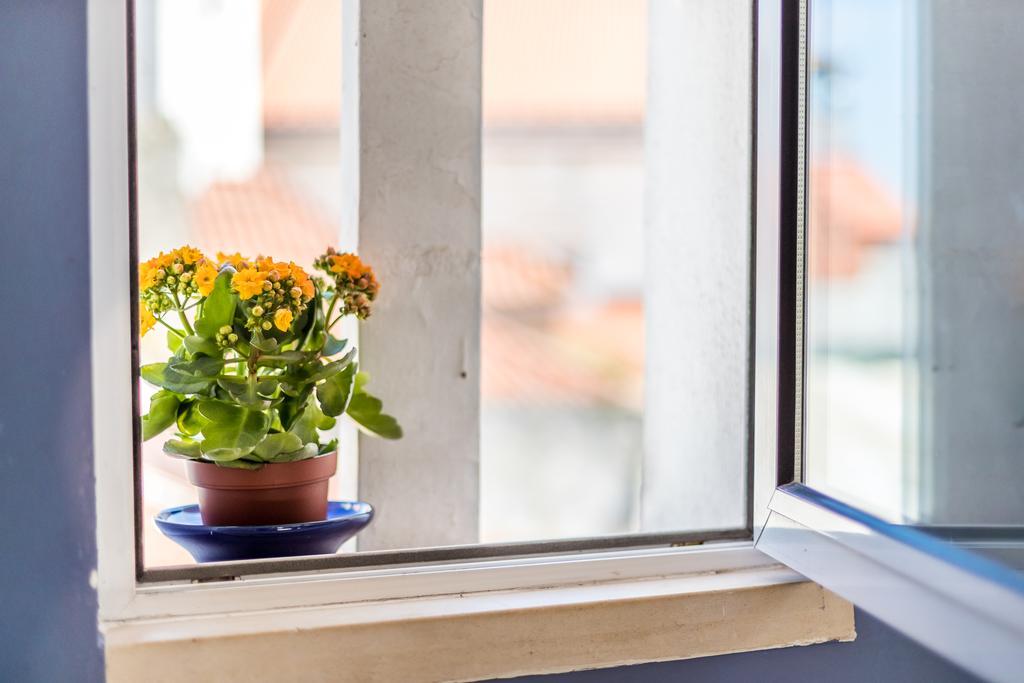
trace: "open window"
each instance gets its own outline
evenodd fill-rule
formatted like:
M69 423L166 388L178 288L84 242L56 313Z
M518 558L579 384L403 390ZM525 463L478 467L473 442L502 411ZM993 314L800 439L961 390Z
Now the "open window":
M775 449L778 484L757 547L871 611L960 664L994 681L1017 679L1024 610L1020 428L1024 378L1017 354L1024 318L1024 232L1015 197L1022 156L1018 114L1024 103L1009 83L1020 60L1020 44L1007 28L1022 21L1022 8L1012 3L818 1L781 3L781 27L760 44L758 182L759 302L777 309L778 347L759 344L759 354L776 358L778 418L759 447Z
M492 676L852 638L852 608L754 548L776 477L776 424L775 406L786 406L777 355L762 352L794 341L778 331L780 274L760 266L781 253L770 233L753 229L762 207L754 202L755 156L754 110L779 104L761 85L760 51L778 40L779 21L742 3L559 3L514 0L419 2L91 0L89 39L93 326L97 476L100 609L112 644L139 649L148 642L266 632L313 610L312 623L330 626L446 618L471 619L505 609L552 627L560 610L597 609L626 634L641 616L638 605L656 605L672 637L649 641L632 636L600 662L564 656L554 649L533 669L483 669ZM145 253L193 242L207 251L275 251L276 258L307 259L325 239L361 253L375 268L384 288L374 318L354 331L364 367L406 429L401 443L382 443L343 429L338 496L367 500L379 508L374 527L339 554L197 564L157 554L150 515L188 493L174 466L139 440L138 360L151 351L137 344L135 270ZM517 644L497 630L467 630L476 651L497 657ZM712 606L708 623L684 616L693 595ZM588 637L580 621L550 642ZM750 598L740 610L724 603L736 594ZM757 170L771 157L758 149Z

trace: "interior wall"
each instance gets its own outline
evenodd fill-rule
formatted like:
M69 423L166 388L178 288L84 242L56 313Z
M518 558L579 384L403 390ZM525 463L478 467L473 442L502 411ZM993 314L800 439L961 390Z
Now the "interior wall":
M3 360L0 403L0 681L97 681L103 677L103 657L96 626L97 599L89 578L96 564L90 385L86 51L86 0L5 0L0 3L0 293L0 356Z
M104 677L101 644L96 627L96 595L89 578L96 561L89 360L88 193L86 118L86 0L7 0L0 5L0 283L3 330L0 334L0 358L5 359L0 406L0 533L0 681L100 681ZM858 615L859 637L855 643L823 645L524 679L594 683L605 681L851 681L970 681L970 677L863 613Z

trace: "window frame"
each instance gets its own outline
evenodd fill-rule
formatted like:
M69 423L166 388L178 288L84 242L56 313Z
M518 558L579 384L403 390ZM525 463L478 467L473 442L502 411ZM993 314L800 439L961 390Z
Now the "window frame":
M802 483L804 398L805 296L807 140L807 83L810 0L758 0L760 26L757 80L759 103L757 121L758 305L777 311L778 337L758 335L757 358L775 364L775 395L777 420L759 415L757 449L775 456L758 456L759 474L775 479L776 486L756 489L757 548L865 609L967 669L992 680L1014 681L1019 675L1019 652L1024 639L1024 578L1009 569L912 527L887 522Z
M366 552L353 555L211 564L146 570L141 565L141 499L136 392L132 367L137 367L136 236L133 62L132 54L133 0L89 0L88 11L89 132L90 136L90 245L93 378L93 392L97 511L98 585L101 621L113 623L158 617L216 614L245 610L289 608L356 601L449 596L500 590L531 590L593 582L637 580L709 572L742 571L774 564L753 547L753 514L758 494L749 489L776 483L755 474L748 483L748 524L745 528L658 534L637 534L562 541L444 547L416 550Z

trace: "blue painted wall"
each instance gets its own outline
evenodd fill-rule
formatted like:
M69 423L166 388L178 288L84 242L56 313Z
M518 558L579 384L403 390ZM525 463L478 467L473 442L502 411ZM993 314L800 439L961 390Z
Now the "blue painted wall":
M96 597L88 578L96 563L91 428L89 346L88 218L85 0L1 0L0 13L0 330L0 542L0 682L101 681L104 664L96 630Z
M88 193L86 91L85 0L3 0L0 4L0 356L4 360L0 393L0 644L0 682L102 681L103 659L96 627L96 597L88 582L96 560L90 413L88 250ZM834 644L525 679L571 683L701 681L817 682L848 683L870 681L929 682L966 681L969 677L863 613L858 615L859 640L850 644Z

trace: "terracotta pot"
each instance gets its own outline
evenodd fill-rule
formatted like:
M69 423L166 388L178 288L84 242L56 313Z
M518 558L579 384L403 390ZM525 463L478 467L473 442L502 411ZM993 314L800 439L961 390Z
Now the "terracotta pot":
M268 464L257 470L250 470L222 467L209 463L189 460L186 464L189 480L198 488L200 512L204 524L212 526L241 526L286 524L325 520L327 515L328 481L337 469L337 453L330 454L293 462Z

